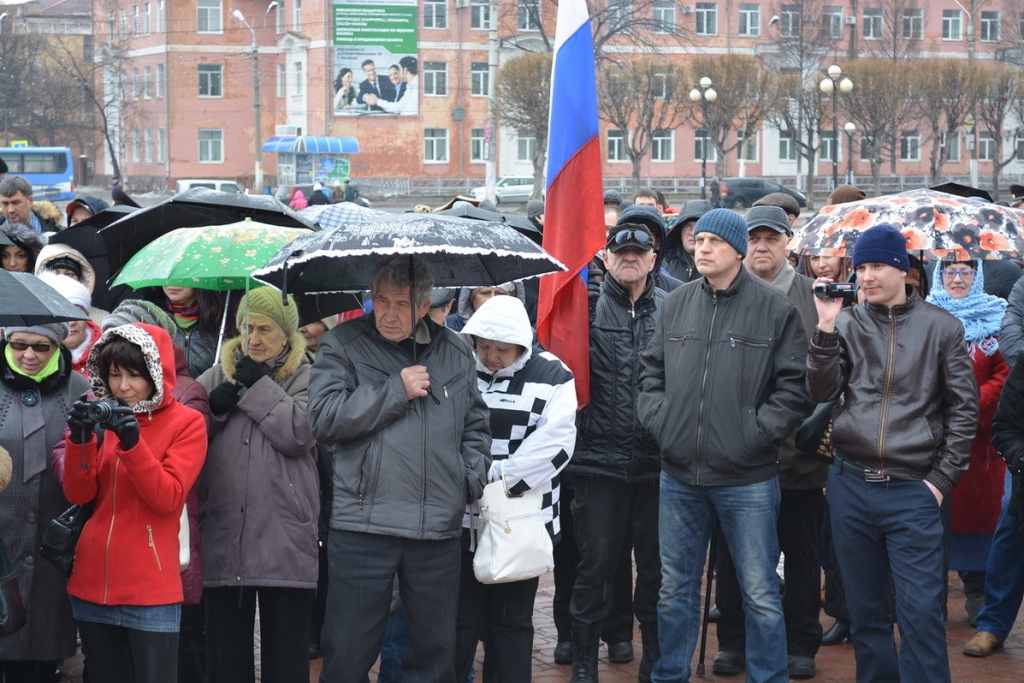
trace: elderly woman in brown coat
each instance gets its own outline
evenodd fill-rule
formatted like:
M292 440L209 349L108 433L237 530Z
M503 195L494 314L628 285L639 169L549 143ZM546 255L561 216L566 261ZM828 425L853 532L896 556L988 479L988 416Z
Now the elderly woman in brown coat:
M317 527L319 504L315 442L306 419L309 368L303 337L298 333L298 313L292 298L284 305L280 293L267 287L250 291L238 306L237 324L243 336L226 342L219 363L198 378L210 392L210 408L213 418L210 450L199 482L204 592L207 605L207 656L209 680L221 683L245 683L253 678L253 625L257 596L260 610L262 679L279 683L308 683L309 629L317 580Z

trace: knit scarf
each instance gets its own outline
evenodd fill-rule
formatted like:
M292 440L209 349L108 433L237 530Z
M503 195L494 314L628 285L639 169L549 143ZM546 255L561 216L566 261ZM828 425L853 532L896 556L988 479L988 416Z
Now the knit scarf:
M937 262L933 270L933 286L926 301L942 308L958 318L964 326L966 339L972 351L976 348L987 356L992 356L998 349L998 336L1007 306L1007 302L998 297L984 293L984 277L980 262L968 296L961 299L955 299L943 288L940 272L942 262Z
M190 328L198 322L200 313L198 305L178 305L174 304L168 299L166 299L166 308L174 317L176 324L181 328L186 330Z

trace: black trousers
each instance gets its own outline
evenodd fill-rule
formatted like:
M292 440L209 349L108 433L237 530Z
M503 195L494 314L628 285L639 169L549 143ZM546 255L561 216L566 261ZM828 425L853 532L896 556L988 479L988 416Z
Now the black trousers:
M83 650L88 662L90 679L96 683L177 683L178 633L144 631L94 622L77 621ZM40 680L53 680L51 672L50 678Z
M54 680L56 670L62 663L59 661L0 661L0 683L38 683L43 682L48 683Z
M474 662L478 641L484 641L483 683L529 683L532 679L532 665L534 636L533 613L539 578L507 583L487 585L476 580L473 569L473 553L463 550L456 631L455 667L456 681L467 681Z
M309 683L309 627L315 591L311 589L272 587L204 588L207 624L207 673L209 681L219 683L252 683L255 677L254 658L254 626L258 598L261 639L261 671L263 680L285 683Z
M201 599L200 603L195 605L182 605L178 649L178 683L206 683L206 646L205 623L205 602Z
M605 626L612 611L615 579L622 566L627 565L628 551L632 547L636 562L637 578L633 601L634 613L641 624L657 624L657 605L661 581L661 568L658 539L658 511L660 491L658 478L634 484L604 476L577 476L575 480L575 498L573 503L574 529L580 556L578 572L571 599L570 612L574 622L600 629Z
M427 541L331 529L329 534L328 551L330 566L326 616L321 644L324 659L320 683L359 683L365 680L380 651L391 606L393 579L397 573L402 604L407 616L409 641L403 664L404 683L455 683L454 662L455 638L461 558L460 538Z
M560 541L555 545L553 555L555 565L553 572L554 583L553 618L559 642L572 642L572 621L570 613L570 604L580 558L574 531L574 518L572 512L572 502L575 496L574 489L565 486L563 481L560 500ZM631 642L633 634L632 561L632 547L624 547L621 561L613 582L613 606L601 634L602 640L607 643Z
M824 495L820 488L810 489L782 489L780 511L777 526L779 546L785 557L784 562L785 590L782 603L786 626L788 655L814 657L820 646L822 631L819 620L821 605L820 533L824 511ZM718 547L716 604L722 613L716 626L720 650L745 652L745 620L741 594L734 566L726 544L721 542Z

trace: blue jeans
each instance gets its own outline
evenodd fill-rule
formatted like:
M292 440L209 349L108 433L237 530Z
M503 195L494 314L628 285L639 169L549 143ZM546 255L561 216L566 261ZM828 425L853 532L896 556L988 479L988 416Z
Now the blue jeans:
M1010 475L1007 471L1005 492L1002 504L1002 510L992 542L986 576L984 606L977 619L977 630L991 633L1002 641L1006 639L1015 621L1024 597L1024 535L1020 531L1020 521L1007 512L1010 495Z
M868 482L862 475L844 468L838 455L827 482L827 493L835 545L848 603L856 662L857 683L948 683L950 675L942 608L946 577L943 558L943 530L940 507L924 481L893 480L888 482ZM897 652L889 609L889 591L885 575L887 566L891 571L896 593L896 615L900 630L901 644Z
M745 616L747 683L786 683L788 676L785 624L775 571L779 555L776 527L781 499L777 476L760 483L740 486L709 487L691 486L663 472L661 476L659 527L662 580L658 610L660 657L651 676L654 683L678 683L690 680L692 659L701 629L701 584L710 536L716 516L734 562L741 591Z

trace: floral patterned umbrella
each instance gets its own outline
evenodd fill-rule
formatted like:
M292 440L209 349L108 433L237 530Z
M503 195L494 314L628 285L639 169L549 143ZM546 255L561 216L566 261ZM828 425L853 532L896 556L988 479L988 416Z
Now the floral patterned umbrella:
M232 224L195 228L179 228L157 238L138 251L121 270L113 284L126 284L136 289L149 286L169 286L190 287L218 291L239 290L262 285L249 277L252 271L265 263L290 242L301 235L311 233L307 229L281 227L246 219Z
M925 189L921 189L844 204L825 207L796 233L789 245L790 249L802 255L851 256L856 239L864 231L876 225L888 223L901 231L907 240L907 249L912 252L923 251L936 258L978 259L997 260L1015 258L1024 253L1024 212L983 201Z

